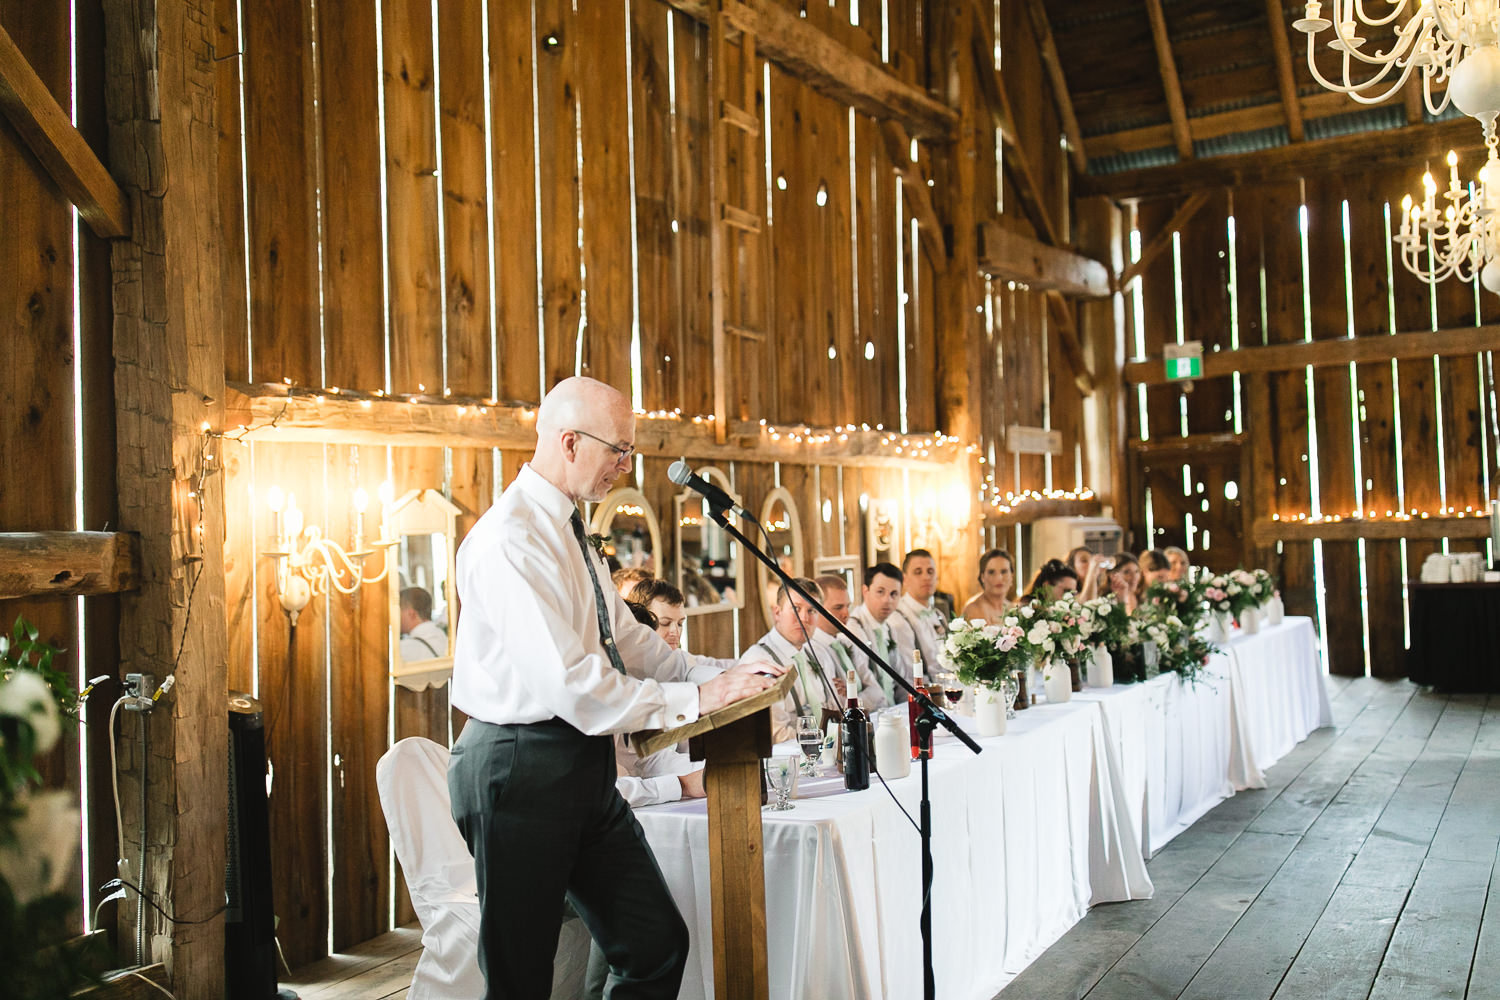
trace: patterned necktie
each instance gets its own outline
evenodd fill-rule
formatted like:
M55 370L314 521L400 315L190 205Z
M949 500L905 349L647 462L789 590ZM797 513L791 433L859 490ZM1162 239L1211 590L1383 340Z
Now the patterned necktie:
M593 587L600 638L613 667L622 674L626 672L613 638L607 606L605 599L591 555L589 543L585 535L581 513L575 508L570 519L570 523L581 550Z

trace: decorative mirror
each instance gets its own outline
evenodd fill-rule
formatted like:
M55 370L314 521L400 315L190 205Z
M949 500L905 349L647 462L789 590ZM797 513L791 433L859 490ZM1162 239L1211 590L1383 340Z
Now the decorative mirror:
M761 507L760 520L769 537L768 550L783 571L794 577L802 575L803 557L802 533L795 501L789 491L782 487L776 487L766 497ZM757 562L763 608L769 628L779 582L765 564Z
M645 495L635 488L621 488L610 492L593 510L590 531L605 536L605 553L614 557L620 568L641 568L657 576L661 558L661 542L659 522Z
M742 561L739 544L709 518L705 503L699 494L688 490L675 498L676 584L684 593L687 615L693 615L735 609L743 606ZM718 468L707 466L696 470L700 476L734 495L727 477Z
M899 518L899 506L896 500L870 498L866 515L867 537L867 556L866 565L874 565L880 562L887 562L899 565L902 557Z
M453 640L456 624L456 518L461 509L433 489L413 490L391 503L384 512L384 521L395 541L388 558L396 559L390 583L390 672L396 683L415 691L445 684L452 674Z
M818 558L813 562L813 576L834 575L841 577L845 582L853 602L858 603L863 581L859 557L854 555L843 555Z

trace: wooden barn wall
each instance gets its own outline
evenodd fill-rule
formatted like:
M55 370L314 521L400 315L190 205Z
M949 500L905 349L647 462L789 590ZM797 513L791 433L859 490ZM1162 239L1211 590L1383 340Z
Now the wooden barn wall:
M116 523L111 281L108 245L86 226L75 227L73 209L6 118L0 117L0 275L0 461L10 478L0 496L0 531L105 530ZM78 10L75 59L68 5L0 0L0 24L62 107L76 107L78 127L99 157L106 157L102 13L95 8ZM0 626L7 635L19 615L38 627L42 638L66 651L58 666L77 677L114 676L118 662L118 598L40 598L0 601ZM118 688L104 683L85 709L86 727L68 734L41 765L48 782L80 794L86 769L95 799L86 834L92 843L114 845L114 818L108 807L108 750L105 721ZM73 870L68 882L84 887L84 897L70 923L79 929L98 898L95 888L114 874L112 847L88 856L90 871ZM133 716L119 727L131 737L139 718ZM87 738L86 752L80 755L79 738ZM125 756L134 756L133 739Z
M1479 538L1284 538L1257 548L1248 534L1251 523L1364 514L1369 519L1485 511L1492 492L1496 423L1491 408L1491 359L1487 355L1379 362L1217 377L1185 385L1131 386L1127 405L1130 446L1135 455L1131 519L1136 548L1151 544L1189 547L1195 560L1219 569L1259 564L1278 572L1289 611L1317 620L1331 670L1345 675L1403 676L1406 641L1405 581L1416 578L1424 558L1433 551L1484 550ZM1196 339L1209 351L1460 327L1495 321L1500 299L1454 279L1429 287L1393 261L1388 227L1399 226L1401 195L1418 188L1420 171L1384 168L1362 176L1320 177L1216 191L1177 233L1178 247L1159 256L1128 295L1127 354L1159 358L1163 344ZM1176 201L1144 201L1133 218L1142 246L1163 229L1177 208ZM1210 524L1216 532L1205 550L1201 529ZM1223 488L1232 478L1237 497L1231 500Z
M639 409L711 414L713 357L710 318L707 27L655 0L608 4L463 2L426 4L367 0L331 12L306 0L271 0L244 7L243 38L227 0L217 25L225 50L246 52L221 70L221 213L225 237L227 377L235 381L534 403L559 378L586 373L634 393ZM525 454L485 450L225 442L230 686L257 693L267 704L279 941L294 967L412 919L374 789L374 764L394 739L420 734L446 744L459 727L442 688L412 693L387 681L386 584L310 604L292 630L276 602L267 559L268 487L294 492L310 524L346 540L353 489L438 487L462 507L461 533L516 473ZM922 242L878 124L763 63L757 76L758 157L733 191L770 220L729 294L768 333L764 343L730 337L728 418L825 427L853 423L918 434L936 429L936 266ZM966 484L962 469L852 467L833 461L815 466L732 461L721 466L753 508L778 484L795 497L808 573L817 558L864 557L870 504L893 502L900 550L923 544L937 554L944 588L970 596L974 545L950 515ZM986 443L1010 421L1063 429L1067 455L994 466L1015 491L1074 485L1080 406L1038 294L996 287L987 298L994 360L973 385ZM892 72L920 86L928 75L920 7L891 3L891 25L880 24L880 5L863 4L855 27L845 5L806 4L808 21L876 62L886 35ZM751 566L742 611L691 617L687 640L697 652L732 656L767 629ZM636 478L662 524L664 566L675 566L675 490L664 477L668 458L641 458ZM916 168L930 177L932 149L918 146Z

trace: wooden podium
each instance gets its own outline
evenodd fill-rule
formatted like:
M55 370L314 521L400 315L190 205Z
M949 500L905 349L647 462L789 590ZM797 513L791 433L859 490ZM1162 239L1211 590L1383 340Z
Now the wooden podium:
M692 759L705 761L712 910L714 990L717 1000L767 1000L769 994L761 817L761 759L771 755L770 706L786 696L797 679L796 671L788 670L774 687L674 729L637 732L630 737L634 748L643 757L689 738Z

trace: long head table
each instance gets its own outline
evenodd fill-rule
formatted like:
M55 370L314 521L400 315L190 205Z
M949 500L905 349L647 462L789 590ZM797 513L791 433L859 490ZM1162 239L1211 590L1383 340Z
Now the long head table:
M1261 771L1330 716L1311 621L1289 617L1281 625L1233 638L1193 683L1168 674L1137 685L1088 690L1064 704L1042 705L1017 715L1005 736L980 740L985 752L975 757L950 737L939 737L931 769L934 839L934 950L938 996L980 999L993 995L1097 903L1149 897L1153 890L1143 859L1236 789L1264 784ZM909 777L855 793L845 792L839 776L803 781L793 811L763 813L771 996L776 998L905 1000L921 994L919 840L902 809L916 817L920 780L915 768ZM696 799L636 811L694 939L682 998L712 995L706 806Z

